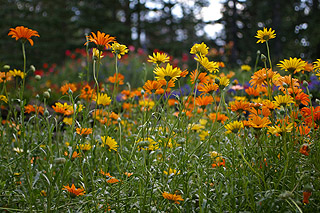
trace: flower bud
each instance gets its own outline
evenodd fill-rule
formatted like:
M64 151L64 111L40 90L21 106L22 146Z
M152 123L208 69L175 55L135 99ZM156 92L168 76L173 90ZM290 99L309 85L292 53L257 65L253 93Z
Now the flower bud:
M3 69L8 69L9 70L10 69L10 65L5 65L4 64Z
M141 93L143 96L145 93L145 92L142 88Z
M47 91L46 90L43 94L43 95L46 99L50 98L50 93Z
M30 68L32 72L35 72L36 70L35 66L33 65L31 65Z
M50 115L48 110L46 109L44 112L44 116L47 117Z
M303 86L306 87L308 87L309 84L308 83L305 79L303 82Z
M260 50L257 50L256 54L259 55L261 54Z
M37 94L36 97L38 100L40 98L39 94Z
M50 94L51 92L51 88L48 88L47 92L48 91Z
M69 87L68 92L68 94L71 94L72 96L73 92Z
M220 84L220 80L217 78L215 78L215 82L218 86Z
M318 104L316 105L320 105L320 100L318 99L317 99L314 101Z
M284 83L283 84L282 86L285 88L288 88L288 84Z
M35 79L39 81L40 79L41 81L41 76L39 75L35 75Z
M55 160L54 158L54 163L57 164L63 164L67 161L66 160L65 158L56 158Z
M261 60L262 62L266 62L267 59L265 55L263 54L261 54Z

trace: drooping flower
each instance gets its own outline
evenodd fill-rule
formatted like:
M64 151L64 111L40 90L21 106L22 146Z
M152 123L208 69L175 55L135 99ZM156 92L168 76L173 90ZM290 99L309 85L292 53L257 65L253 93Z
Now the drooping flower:
M168 63L166 67L167 68L161 67L156 67L153 72L155 73L156 77L155 77L158 81L161 80L166 80L167 82L171 80L177 80L178 77L180 77L181 71L180 69L176 67L174 68Z
M121 59L121 55L126 55L124 54L128 53L129 49L127 49L126 45L124 45L114 42L111 47L112 51L118 58L119 59Z
M158 67L161 63L165 63L169 62L170 58L166 53L154 52L153 51L153 56L150 56L149 54L149 58L148 62L151 62L158 65Z
M94 32L91 32L92 35L87 36L88 40L84 45L87 45L88 42L92 42L96 44L98 49L101 51L105 49L105 48L108 49L111 47L110 43L113 42L115 42L115 37L112 37L108 34L102 33L99 31L98 30L96 35Z
M34 43L31 37L34 36L40 37L37 31L33 30L23 26L18 26L15 28L10 28L10 32L8 33L9 37L10 35L17 40L21 39L21 40L23 43L28 40L32 47Z
M211 73L213 72L215 73L219 71L219 64L217 62L209 61L209 59L207 57L199 55L196 55L198 56L194 59L197 61L202 65L202 67Z
M232 121L234 122L225 125L225 128L228 130L224 133L228 134L231 133L236 133L242 129L244 128L243 122L241 121Z
M277 125L268 127L268 132L275 135L281 135L286 132L291 132L293 128L293 124L291 123L287 125L286 125L283 123L279 124L281 125Z
M102 145L101 145L102 147L106 146L107 150L111 151L112 150L117 151L118 145L116 141L112 138L108 136L107 137L105 136L101 136Z
M8 100L6 96L2 95L0 95L0 101L2 101L6 103L8 102Z
M220 88L221 90L228 86L230 83L230 81L228 77L226 76L223 76L216 78L216 82L219 86L219 90Z
M208 53L209 46L208 48L207 45L203 42L200 44L194 44L191 49L190 52L192 54L203 56L206 56Z
M93 48L92 51L92 55L94 59L100 59L100 60L105 56L102 55L102 51L100 51L96 48Z
M111 99L107 94L99 93L95 99L95 100L98 105L102 105L105 106L110 104L111 103Z
M303 144L300 149L299 152L304 155L309 156L310 150L309 145L307 144Z
M0 83L5 82L12 80L12 74L11 76L10 72L0 72Z
M294 74L299 72L304 69L307 63L301 59L295 58L291 58L290 56L289 60L285 59L283 60L285 61L280 61L280 63L276 65L282 69L282 70L289 71L289 72Z
M308 204L309 202L309 197L310 197L312 193L308 191L304 191L303 194L303 202L304 204Z
M68 186L70 185L64 186L63 185L63 190L64 190L68 191L71 197L74 198L78 196L81 196L85 194L85 192L83 188L82 187L77 189L73 183L71 187Z
M175 204L180 204L179 200L180 201L184 201L184 200L181 195L166 193L168 192L163 192L162 194L163 198L167 199L168 200L174 201Z
M257 42L258 43L263 43L267 41L276 37L275 30L271 30L273 29L271 27L268 31L267 28L264 28L262 32L262 30L258 30L257 33L257 35L255 37L259 39Z

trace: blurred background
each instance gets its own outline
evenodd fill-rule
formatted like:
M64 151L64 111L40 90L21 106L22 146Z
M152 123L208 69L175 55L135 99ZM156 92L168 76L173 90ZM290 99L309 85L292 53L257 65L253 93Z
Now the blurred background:
M116 37L118 42L144 51L149 54L156 49L163 51L176 58L190 57L189 50L195 42L204 42L212 49L211 54L215 60L225 62L227 66L238 66L242 64L254 64L257 50L265 51L265 45L256 44L256 31L265 27L272 28L276 31L277 37L270 41L271 53L275 63L279 60L290 57L300 57L305 60L313 61L320 57L320 29L318 25L320 21L320 4L318 0L190 0L56 0L0 0L0 64L9 64L14 67L22 64L21 47L8 34L10 28L22 25L39 32L40 38L34 38L35 44L31 49L29 44L27 50L28 60L37 67L41 67L45 64L63 64L66 58L75 50L84 49L85 36L91 32L101 31Z

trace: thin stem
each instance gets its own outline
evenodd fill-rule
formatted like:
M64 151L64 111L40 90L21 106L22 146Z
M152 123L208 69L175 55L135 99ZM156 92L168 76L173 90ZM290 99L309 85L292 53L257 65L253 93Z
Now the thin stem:
M270 56L270 52L269 48L268 41L266 41L267 50L269 65L270 63L270 68L272 71L272 64Z

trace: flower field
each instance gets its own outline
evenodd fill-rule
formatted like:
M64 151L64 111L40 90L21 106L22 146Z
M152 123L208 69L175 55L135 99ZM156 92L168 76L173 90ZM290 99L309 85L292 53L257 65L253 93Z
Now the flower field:
M270 50L273 39L277 39L275 31L270 28L256 31L257 44L265 51L258 52L256 62L253 66L243 65L232 72L225 63L211 60L211 49L204 43L196 43L187 51L195 69L161 51L150 53L117 42L117 38L103 32L91 32L83 46L74 52L67 51L68 62L62 67L46 64L36 69L28 59L27 50L36 44L41 35L35 30L20 26L10 29L8 35L17 40L17 45L11 48L20 48L24 67L13 67L6 65L0 68L0 104L1 108L0 127L0 210L4 212L161 212L320 212L320 191L320 106L317 98L320 73L320 59L308 62L296 57L289 57L277 62L271 61Z

